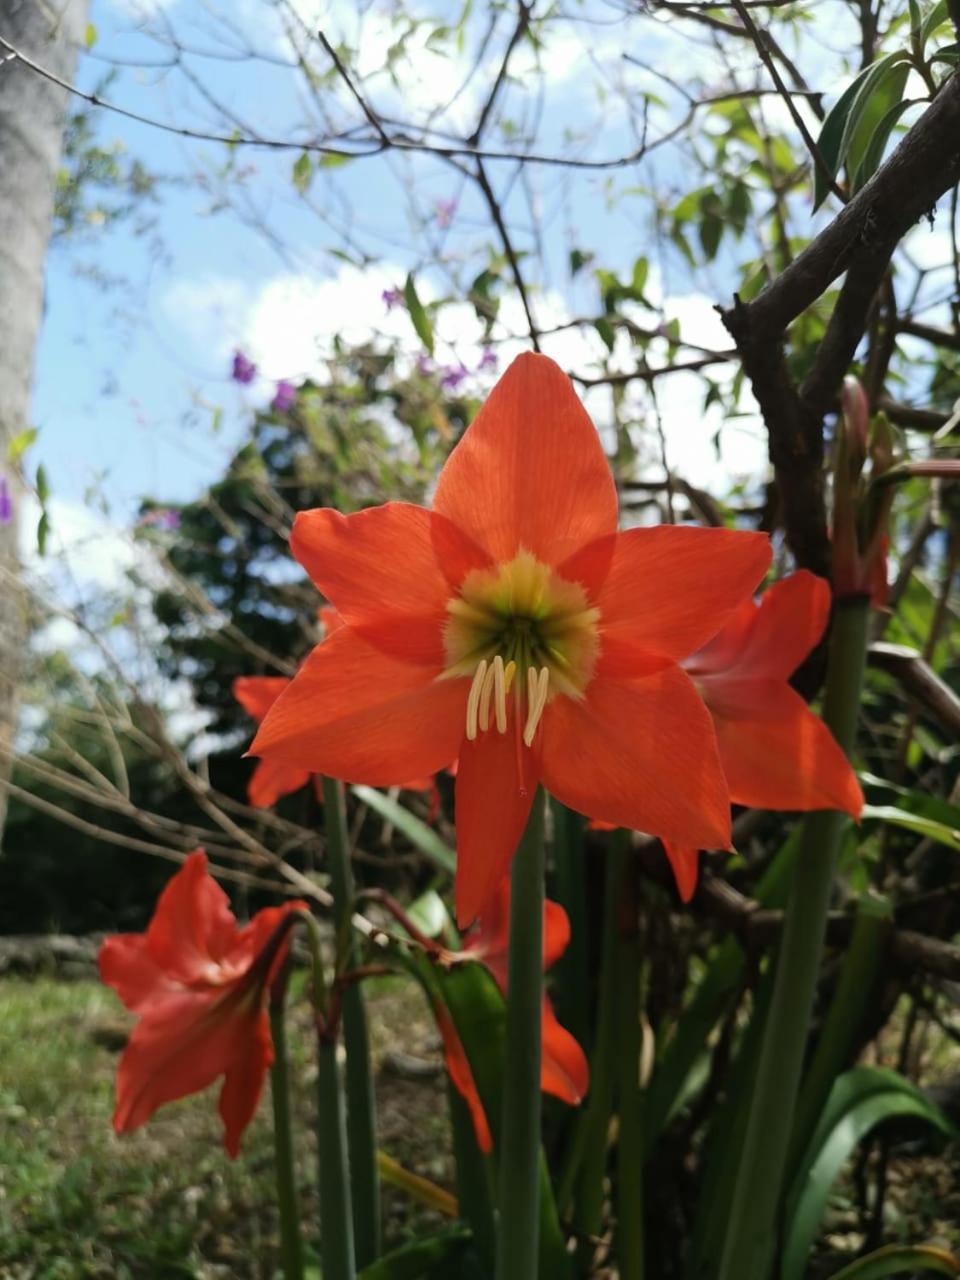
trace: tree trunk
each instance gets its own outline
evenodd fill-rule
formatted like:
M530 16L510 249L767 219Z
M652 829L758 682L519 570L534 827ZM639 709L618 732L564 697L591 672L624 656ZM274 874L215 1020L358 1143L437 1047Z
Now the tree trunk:
M42 313L44 262L49 238L66 103L64 91L25 66L0 45L0 469L12 496L13 520L0 519L0 781L7 777L16 716L17 692L26 635L26 601L18 585L17 526L24 489L9 460L9 442L26 427L35 347ZM87 0L0 0L0 37L58 77L71 79L86 23ZM0 785L0 841L7 809L7 791Z

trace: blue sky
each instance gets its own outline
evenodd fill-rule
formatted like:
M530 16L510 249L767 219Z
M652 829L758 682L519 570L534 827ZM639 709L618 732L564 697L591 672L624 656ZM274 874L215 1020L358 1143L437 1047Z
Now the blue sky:
M51 252L47 280L47 311L37 361L33 418L41 430L34 458L45 463L56 496L79 502L95 485L122 522L143 493L185 500L216 475L240 430L245 407L270 395L268 379L250 394L231 385L227 374L232 347L249 345L264 292L299 279L299 329L291 344L303 356L305 328L315 349L340 325L343 313L332 287L323 294L331 313L310 315L309 292L340 275L345 292L355 295L359 278L328 252L344 247L337 226L329 227L294 192L289 174L298 152L237 151L235 163L250 171L243 186L286 248L283 255L230 212L212 213L208 184L193 177L223 163L223 149L176 138L108 113L99 113L100 139L118 140L156 172L186 178L185 185L165 187L156 213L159 248L126 225L112 228L85 243L58 243ZM338 200L329 202L338 224L344 220L339 200L349 201L349 220L361 246L390 265L366 272L371 288L366 322L414 342L406 317L384 318L379 289L431 257L424 230L467 270L490 240L489 220L474 191L467 190L445 237L431 220L433 202L455 196L464 185L456 173L434 159L355 161L335 172ZM530 177L546 219L542 243L548 268L536 306L547 320L563 308L596 306L589 275L571 290L565 266L571 245L598 250L598 262L619 270L630 265L645 243L639 201L613 199L615 190L651 180L659 169L647 167L572 179L562 171L538 169ZM605 57L618 74L619 48L599 49L582 27L557 30L538 147L548 151L562 143L564 130L592 118L604 124L583 146L592 155L619 154L636 144L631 127L610 107L597 114L589 87L596 77L590 58ZM264 132L285 136L301 115L291 72L261 63L193 60L210 89ZM211 111L173 75L125 70L105 94L136 111L201 127L214 123ZM76 81L90 89L101 79L109 58L157 58L157 44L136 32L131 10L101 1L91 11L97 34L92 56L82 58ZM384 77L378 82L383 109L404 105L415 113L438 96L443 84L394 91ZM353 6L337 3L323 20L325 29L361 41L352 24ZM105 291L77 272L89 262L126 282ZM518 185L505 206L524 244L525 201ZM283 368L283 345L265 357L272 377L306 373L304 367ZM449 359L459 358L465 321L462 315L450 325ZM476 99L466 95L453 115L454 125L472 120ZM215 406L225 409L220 435L210 433ZM514 167L489 166L498 188ZM345 122L358 113L345 98L336 107ZM513 89L507 105L522 114L525 100ZM310 192L320 205L328 198L319 179ZM183 6L169 5L170 21L180 22ZM450 285L434 275L435 288L446 291ZM369 52L370 22L362 46ZM428 59L431 75L443 68ZM490 77L477 80L477 95Z

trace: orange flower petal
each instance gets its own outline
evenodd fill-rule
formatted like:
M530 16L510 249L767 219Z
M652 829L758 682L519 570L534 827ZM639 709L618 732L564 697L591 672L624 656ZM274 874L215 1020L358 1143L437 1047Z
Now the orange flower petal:
M239 677L234 680L232 688L233 696L255 721L259 723L279 696L290 684L289 677Z
M350 781L383 786L400 785L413 775L436 772L457 755L463 738L467 680L434 680L421 668L391 657L365 642L350 626L340 629L312 651L287 690L268 713L250 749L251 754L270 757L307 770Z
M449 523L423 507L394 502L346 516L326 507L298 513L290 540L291 550L323 595L332 601L348 626L354 627L366 640L391 655L439 669L444 663L443 633L447 601L468 567L482 567L489 563L487 557L451 528L435 534L434 525ZM441 547L461 577L451 583L437 552Z
M117 1132L127 1132L144 1124L161 1105L204 1089L244 1058L256 1041L257 1006L248 1001L249 1013L238 1017L235 988L211 988L207 992L183 991L157 1000L135 1026L119 1064L117 1078L117 1100L113 1126Z
M699 847L729 848L730 820L726 781L721 769L711 718L689 678L675 665L634 681L594 678L581 702L558 696L549 703L543 719L542 778L549 791L570 808L612 823Z
M788 678L822 638L829 617L831 598L829 583L805 570L799 570L767 589L760 598L759 604L749 601L740 606L719 634L683 665L690 673L735 678Z
M207 860L204 851L198 850L189 855L180 869L164 887L145 935L151 955L172 979L188 984L207 981L211 963L217 963L227 954L235 940L237 927L226 893L207 871Z
M450 1080L467 1105L473 1124L478 1146L483 1153L490 1154L493 1146L492 1137L484 1108L476 1086L468 1058L449 1012L443 1004L436 1000L434 1004L434 1012L443 1042L446 1066Z
M102 944L98 954L98 967L102 981L114 989L125 1006L132 1011L139 1011L141 1007L157 997L182 989L182 985L169 977L157 963L150 951L145 934L123 934L109 937Z
M560 958L569 944L571 933L569 918L564 908L557 902L547 900L545 904L544 927L544 970L549 970Z
M837 809L858 817L864 803L861 788L848 761L825 724L809 710L801 697L787 685L776 681L751 683L763 708L761 717L714 715L717 739L732 801L739 804L785 810ZM707 842L700 842L700 847L713 847Z
M589 1088L589 1067L585 1053L573 1035L562 1026L557 1019L550 1000L546 997L543 1004L541 1086L543 1091L571 1105L579 1105Z
M662 526L629 530L617 536L609 569L594 599L601 613L601 651L598 674L629 674L629 663L613 662L613 652L642 653L674 659L686 658L717 632L731 614L756 587L770 564L771 550L767 535L716 529ZM576 578L579 572L576 559L564 571ZM588 547L579 559L586 561L593 553ZM585 571L578 580L590 577Z
M309 782L311 775L309 771L273 759L266 759L258 762L247 784L247 797L250 804L256 807L271 807L284 795L298 791Z
M516 740L512 707L507 733L485 732L473 741L463 740L455 788L455 815L458 847L455 891L457 920L462 928L485 912L508 872L511 860L525 827L537 781L530 751Z
M667 840L661 840L664 850L673 871L679 896L683 902L689 902L692 898L698 883L700 851L695 847L679 845Z
M597 432L567 377L550 358L530 353L519 356L499 380L476 418L450 456L440 475L433 505L500 562L511 560L523 547L544 563L556 566L583 544L615 531L617 520L617 497L612 475Z
M275 1059L268 1014L265 1009L261 1008L246 1052L226 1072L217 1107L224 1124L224 1144L230 1158L238 1156L242 1135L254 1116L262 1092L267 1072Z

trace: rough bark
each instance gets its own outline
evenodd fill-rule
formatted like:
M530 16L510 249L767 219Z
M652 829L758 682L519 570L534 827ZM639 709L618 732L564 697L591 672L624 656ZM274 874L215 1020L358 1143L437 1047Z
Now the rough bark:
M64 92L13 60L0 60L0 466L13 492L14 517L12 523L0 524L0 748L9 748L15 728L18 685L26 632L24 594L13 585L18 579L17 531L23 488L8 461L9 441L28 425L30 388L35 348L42 314L44 264L50 232L57 169L61 150L65 109ZM62 77L71 79L86 20L87 0L0 0L0 35ZM0 786L0 842L6 814L6 790ZM0 770L5 768L6 751L0 750Z

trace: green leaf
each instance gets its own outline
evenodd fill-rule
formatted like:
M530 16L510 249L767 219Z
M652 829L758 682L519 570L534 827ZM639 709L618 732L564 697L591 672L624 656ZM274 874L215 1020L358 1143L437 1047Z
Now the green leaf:
M860 87L873 68L865 68L847 88L825 118L817 141L819 150L829 169L831 178L836 179L842 163L841 145L849 113ZM820 207L831 188L819 165L815 165L814 211Z
M96 43L98 36L97 28L94 24L88 22L85 29L84 42L87 49L91 49Z
M45 509L41 514L37 528L37 547L39 555L42 557L46 555L46 551L47 543L51 527L48 514Z
M360 1272L356 1280L418 1280L434 1273L434 1269L462 1256L470 1240L470 1232L466 1227L458 1226L436 1235L411 1241L381 1258Z
M649 261L644 257L640 257L635 261L632 274L632 289L637 296L638 300L642 297L647 281L649 273Z
M49 485L44 465L41 464L37 466L35 485L38 499L41 505L45 505L49 497L50 493Z
M8 445L7 453L8 461L14 465L34 442L38 435L38 428L32 427L23 430L12 437Z
M853 192L857 190L878 165L891 130L897 118L893 111L900 103L910 69L909 62L899 61L886 66L871 83L865 86L852 108L848 123L850 127L845 149L845 161ZM861 177L868 155L871 151L876 157L873 168Z
M303 151L295 162L292 169L292 180L295 188L301 195L305 194L309 187L313 176L313 164L311 156L308 152Z
M840 162L845 164L851 180L856 176L876 129L887 113L901 98L910 67L908 55L900 51L887 56L870 67L850 107L840 145Z
M921 52L925 49L926 44L932 34L942 25L948 21L949 15L947 0L938 0L922 24L919 36Z
M428 315L418 296L412 272L407 277L404 288L404 299L415 330L430 355L434 355L434 338L433 329Z
M613 327L605 317L599 317L594 323L595 328L608 350L612 352L615 344L615 333Z
M592 253L575 248L570 251L569 258L569 270L571 277L575 276L582 268L590 264L594 257Z
M327 152L321 154L316 162L318 168L327 169L331 169L343 167L352 161L355 157L342 153Z
M435 890L429 889L410 904L406 912L410 919L425 936L432 938L437 937L449 922L449 915L443 900Z
M923 1270L950 1276L960 1275L960 1261L953 1255L935 1246L926 1245L918 1246L890 1245L856 1261L833 1276L830 1280L879 1280L883 1277Z
M908 1080L892 1070L872 1067L858 1067L844 1074L835 1083L791 1189L786 1215L787 1227L782 1269L782 1280L803 1280L811 1247L817 1235L833 1184L861 1139L882 1121L897 1117L916 1117L951 1137L955 1129L941 1111Z
M452 875L456 871L456 855L436 832L396 800L382 792L364 785L355 785L351 789L355 796L391 823L434 864Z
M893 805L868 805L863 806L862 819L882 821L910 831L960 852L960 830L932 818L903 809Z
M862 188L879 167L882 160L884 151L894 126L909 107L915 104L915 100L907 98L896 102L887 112L875 127L859 167L853 179L852 188L854 192Z

